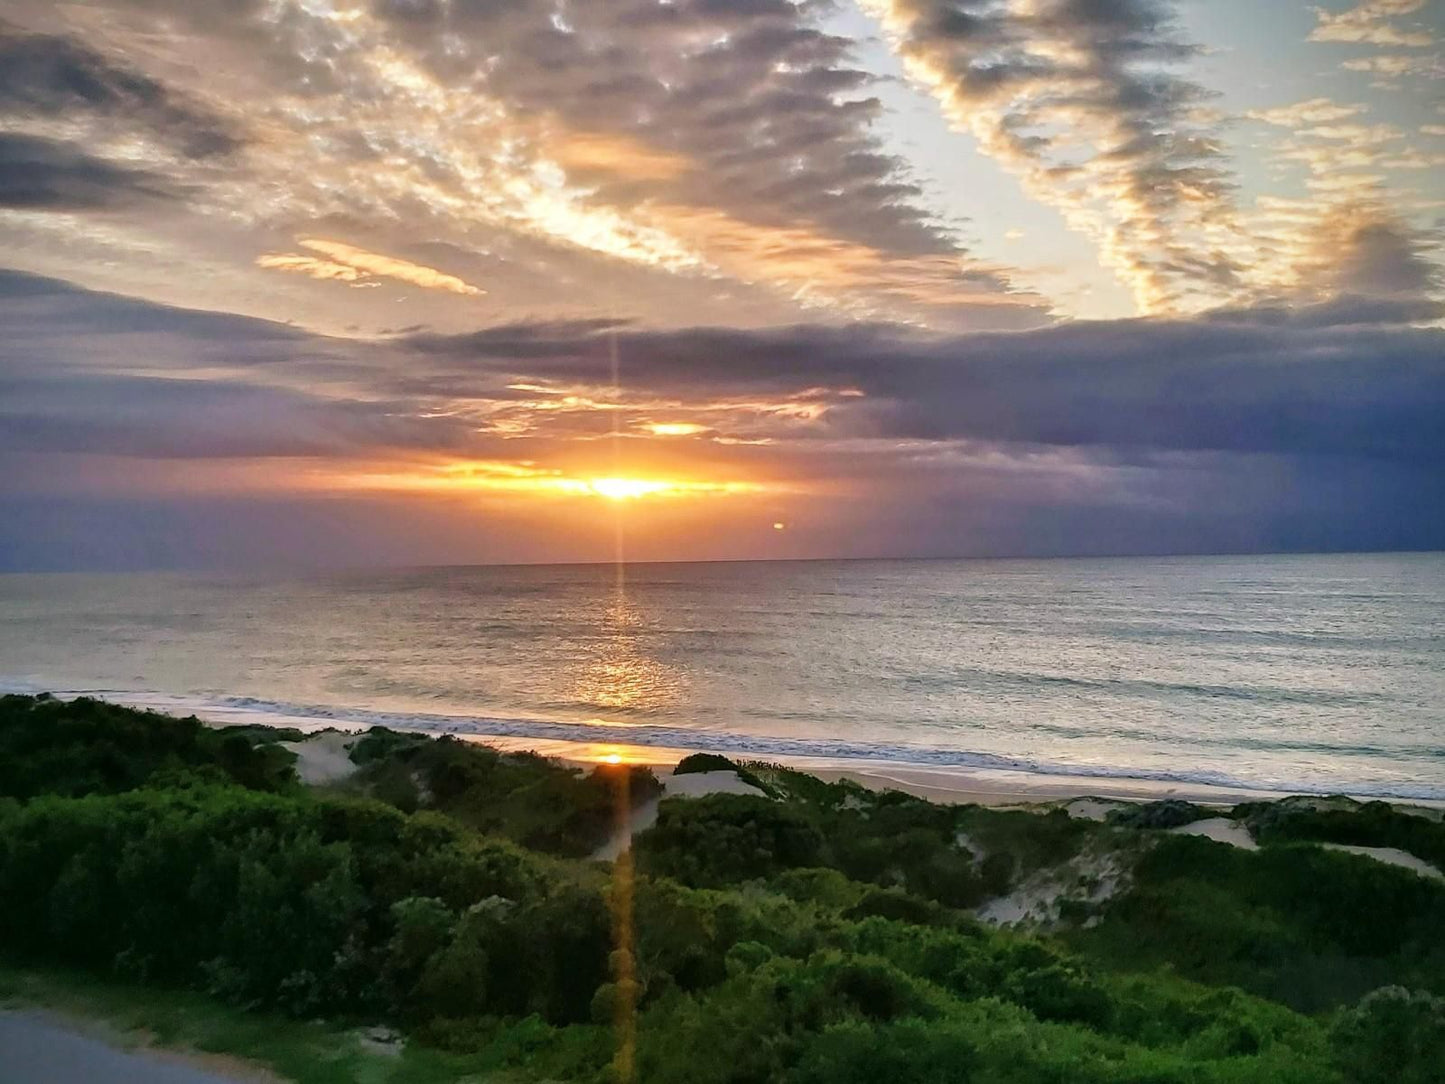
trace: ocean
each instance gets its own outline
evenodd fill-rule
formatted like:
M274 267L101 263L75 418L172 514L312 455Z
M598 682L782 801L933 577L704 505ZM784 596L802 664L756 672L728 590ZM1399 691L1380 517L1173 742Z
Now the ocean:
M0 575L0 685L7 690L87 694L234 721L371 724L492 737L544 748L711 750L742 757L1204 783L1263 790L1445 800L1445 555L1440 554L1028 560L780 562L606 566L465 567L274 578L156 574Z

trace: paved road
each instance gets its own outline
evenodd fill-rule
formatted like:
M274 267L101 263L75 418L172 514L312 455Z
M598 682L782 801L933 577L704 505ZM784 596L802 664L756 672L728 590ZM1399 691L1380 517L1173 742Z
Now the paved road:
M235 1084L234 1079L160 1060L142 1053L125 1052L65 1028L40 1014L31 1012L0 1012L0 1084Z

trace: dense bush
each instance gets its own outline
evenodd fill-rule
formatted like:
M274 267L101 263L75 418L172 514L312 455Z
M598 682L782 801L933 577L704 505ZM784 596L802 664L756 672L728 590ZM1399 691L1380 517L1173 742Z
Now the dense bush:
M1166 799L1135 806L1128 806L1110 811L1107 818L1110 823L1120 827L1140 829L1169 829L1186 825L1216 815L1212 811L1186 801L1175 799Z
M1235 814L1245 819L1262 843L1309 841L1400 849L1445 870L1445 823L1426 814L1401 811L1383 802L1357 804L1346 799L1334 799L1331 806L1322 807L1308 799L1288 799L1272 803L1249 803L1236 807Z
M1305 1010L1325 1009L1354 1000L1374 987L1394 980L1445 994L1445 885L1370 859L1301 845L1268 847L1251 853L1190 836L1167 836L1135 865L1133 888L1111 904L1098 928L1077 933L1071 940L1081 950L1131 968L1166 966L1204 982L1239 986Z
M355 783L374 797L406 812L427 808L439 811L479 831L501 835L530 848L570 857L585 857L597 849L613 833L619 818L619 803L630 809L660 795L662 787L650 770L640 766L599 765L588 774L530 753L504 753L487 746L454 738L403 734L378 727L368 732L352 747L351 757L361 768Z
M1351 1084L1437 1084L1445 1075L1445 999L1396 987L1375 990L1338 1017L1331 1036Z
M615 1019L637 1006L638 1080L738 1084L887 1080L984 1084L1337 1084L1437 1080L1445 1032L1439 995L1445 976L1445 888L1402 870L1296 843L1247 854L1197 837L1153 836L1075 821L1065 815L935 806L901 794L874 795L770 766L752 767L780 799L735 795L661 802L658 824L638 839L638 868L571 861L617 813L616 795L649 793L648 775L592 774L459 742L373 731L353 746L361 788L415 799L386 803L307 790L279 775L249 777L280 792L248 789L222 747L189 723L83 703L54 739L36 740L31 713L57 711L34 701L4 709L27 717L7 735L6 779L22 779L33 759L35 784L0 801L0 957L207 990L236 1003L393 1022L424 1042L475 1051L504 1078L609 1081ZM1071 860L1086 843L1133 863L1124 891L1097 911L1097 927L1064 933L1069 944L983 927L964 906L1035 870ZM615 908L630 899L632 940L619 942ZM253 753L266 735L235 734ZM239 753L240 768L270 763Z
M669 799L662 802L656 824L636 841L640 867L697 886L720 886L772 875L785 869L823 865L823 837L810 818L795 808L769 799L747 795L718 794L698 799Z
M484 840L432 815L405 816L373 803L258 794L238 788L200 787L73 799L45 797L5 811L0 823L0 943L10 955L210 988L236 1001L274 1003L296 1011L377 1009L388 1004L386 987L395 977L386 960L407 960L417 936L407 909L393 910L406 899L429 897L453 915L493 898L521 903L540 894L544 880L534 862L505 842ZM540 976L530 969L508 979L513 984ZM594 948L605 959L605 943Z
M175 776L187 772L260 790L277 790L295 782L293 754L273 743L284 735L277 733L259 745L252 728L211 729L193 717L183 719L125 708L88 698L64 701L45 696L0 695L0 795L24 799L41 794L77 795L126 791L163 775Z

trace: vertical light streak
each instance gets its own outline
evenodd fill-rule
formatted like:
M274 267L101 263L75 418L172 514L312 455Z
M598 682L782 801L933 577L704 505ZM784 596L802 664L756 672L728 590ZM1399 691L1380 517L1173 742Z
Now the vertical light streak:
M628 842L614 862L611 897L614 949L610 963L615 987L614 1018L617 1046L613 1061L614 1079L620 1084L632 1084L636 1076L636 1058L638 982L636 976L634 914L634 863L631 839L630 767L624 764L615 769L617 803L616 807L618 830Z
M613 1017L618 1044L613 1063L614 1077L618 1084L632 1084L636 1074L637 998L634 916L634 863L631 838L631 768L622 764L616 772L616 816L619 836L627 842L613 865L611 900L614 945L611 966L616 993ZM620 622L627 617L624 543L623 500L614 502L615 548L614 552L615 590L614 608ZM615 327L609 331L609 355L614 409L620 402L620 361ZM611 410L614 475L621 476L621 437L619 409Z

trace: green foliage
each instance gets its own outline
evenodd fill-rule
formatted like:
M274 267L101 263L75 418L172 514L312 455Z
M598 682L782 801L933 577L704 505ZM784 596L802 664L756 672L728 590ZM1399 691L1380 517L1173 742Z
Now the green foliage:
M850 880L899 889L915 897L951 907L969 907L1007 891L1018 870L1065 859L1076 850L1088 827L1061 814L1040 815L937 805L897 792L874 793L814 780L813 798L776 801L755 796L723 795L662 802L657 825L639 838L638 851L643 867L693 885L719 885L772 876L784 870L818 866L833 868ZM969 848L963 825L991 844L982 858Z
M183 719L125 708L84 697L65 702L48 696L0 695L0 795L26 799L43 794L75 795L122 792L162 778L178 782L184 775L239 784L256 790L280 790L295 782L294 755L276 744L285 735L257 733L257 728L210 729L193 717Z
M1118 827L1141 829L1168 829L1183 826L1216 815L1211 811L1189 802L1177 799L1166 799L1139 805L1133 805L1113 810L1107 815L1108 822Z
M1275 803L1248 803L1235 808L1235 815L1244 818L1262 843L1302 842L1308 841L1377 847L1393 847L1407 852L1445 871L1445 822L1423 814L1404 812L1383 802L1355 803L1347 799L1334 799L1327 805L1308 799L1286 799Z
M718 886L768 876L791 868L822 865L823 836L804 812L768 799L749 795L717 794L697 799L667 799L660 804L657 823L637 841L638 860L643 869L696 886Z
M615 1014L636 1003L639 1080L790 1084L886 1080L988 1084L1331 1084L1434 1080L1441 1056L1445 888L1397 868L1295 842L1243 853L1196 837L1142 834L1051 814L942 806L764 765L747 765L774 798L734 795L662 801L656 826L637 839L637 872L622 890L611 881L629 867L577 862L613 825L619 803L656 794L651 774L619 768L584 774L535 757L376 729L353 745L360 787L386 802L310 791L275 773L258 737L86 702L71 713L30 700L0 702L8 798L0 794L0 955L198 992L293 1017L388 1021L431 1050L409 1061L483 1079L609 1081ZM1098 925L1049 940L983 927L967 909L1024 878L1084 853L1130 865L1125 891L1092 909ZM1386 846L1433 837L1367 806L1327 826ZM1290 815L1252 813L1264 839L1325 829ZM613 907L631 897L631 960L617 940ZM36 733L52 711L60 729L50 738Z
M507 754L478 743L400 733L376 726L352 747L351 759L362 767L354 782L372 796L407 813L421 808L440 811L476 830L503 836L532 849L570 857L587 857L607 839L617 824L619 803L630 809L660 795L661 785L647 767L600 765L588 774L530 753Z
M1348 1080L1355 1084L1438 1084L1445 1072L1445 999L1396 987L1378 988L1339 1016L1331 1035Z
M1239 986L1304 1010L1319 1010L1352 1001L1374 987L1393 981L1445 993L1445 885L1367 858L1299 845L1269 847L1251 853L1190 836L1166 836L1136 864L1132 890L1112 902L1098 928L1077 933L1070 939L1078 949L1128 968L1168 967L1206 983Z
M400 1004L394 997L419 983L419 945L446 933L438 908L456 912L489 897L532 899L545 879L534 862L505 842L482 840L447 822L403 815L379 805L299 796L263 795L233 787L134 792L116 796L38 799L0 819L0 945L27 960L50 961L208 988L234 1002L273 1004L294 1012L372 1010Z

